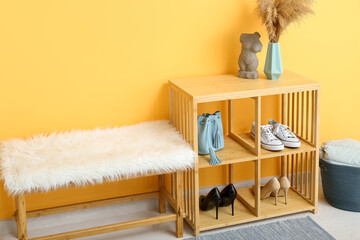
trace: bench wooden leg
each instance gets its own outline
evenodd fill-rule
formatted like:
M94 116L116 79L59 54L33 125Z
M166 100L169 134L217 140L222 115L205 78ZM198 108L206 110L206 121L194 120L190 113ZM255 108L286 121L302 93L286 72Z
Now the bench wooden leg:
M182 207L183 195L183 172L179 171L177 171L175 175L176 175L175 179L176 193L176 212L177 216L176 221L176 234L177 238L182 238L183 236L183 211Z
M21 194L15 197L16 216L17 230L17 236L19 240L26 240L28 239L27 234L27 228L26 211L25 196Z
M162 214L166 212L166 200L164 195L162 191L163 188L165 188L165 175L160 175L158 176L159 188L159 213Z

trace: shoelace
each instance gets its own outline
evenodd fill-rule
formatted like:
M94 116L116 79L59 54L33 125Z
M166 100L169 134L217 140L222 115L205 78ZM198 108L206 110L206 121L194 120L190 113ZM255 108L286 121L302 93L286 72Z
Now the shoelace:
M262 125L261 127L261 131L265 134L265 138L266 137L268 141L273 141L278 139L274 136L272 132L273 126L269 124L266 125Z
M276 136L279 131L280 130L283 135L287 138L295 138L296 136L292 133L290 128L286 125L285 125L278 123L274 130L274 133Z

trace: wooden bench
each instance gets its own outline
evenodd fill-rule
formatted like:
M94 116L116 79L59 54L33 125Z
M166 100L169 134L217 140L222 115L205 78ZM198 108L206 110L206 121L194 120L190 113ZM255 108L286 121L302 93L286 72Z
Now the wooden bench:
M148 218L130 221L40 237L31 239L36 240L72 239L172 221L176 222L176 237L183 237L183 171L193 167L196 157L191 147L182 138L175 128L166 121L153 121L130 126L116 128L73 131L62 133L56 133L45 136L37 136L27 139L15 139L2 142L0 149L0 167L5 187L10 194L15 196L17 231L19 240L27 240L27 218L77 210L144 199L159 198L159 213L166 213L165 203L167 199L175 212ZM33 211L26 211L25 194L47 191L72 186L85 186L91 184L100 184L105 181L114 181L152 175L159 175L159 191L148 193L71 205ZM165 174L172 174L171 191L167 191L165 187Z

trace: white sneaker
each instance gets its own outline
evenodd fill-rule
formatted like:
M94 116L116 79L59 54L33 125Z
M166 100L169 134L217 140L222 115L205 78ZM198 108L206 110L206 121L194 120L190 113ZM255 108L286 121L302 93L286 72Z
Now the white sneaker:
M269 124L273 126L272 131L275 136L283 143L285 147L293 148L297 148L300 147L301 143L300 141L295 134L291 132L290 128L287 126L276 122L275 120L271 119L269 120Z
M267 150L274 151L280 151L284 149L284 146L282 142L273 135L272 130L273 126L268 124L269 125L261 125L260 127L261 143L261 147ZM251 136L254 138L255 138L255 121L252 126L251 132Z

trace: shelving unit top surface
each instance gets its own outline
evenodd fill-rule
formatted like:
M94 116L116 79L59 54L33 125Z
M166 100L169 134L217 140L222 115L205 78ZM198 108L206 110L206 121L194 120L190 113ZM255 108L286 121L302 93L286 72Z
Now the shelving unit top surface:
M240 98L280 94L290 92L317 90L321 84L315 81L285 70L279 80L268 80L263 73L259 73L259 79L243 79L233 75L221 75L202 77L169 80L169 84L179 89L195 99L199 102L216 101Z

